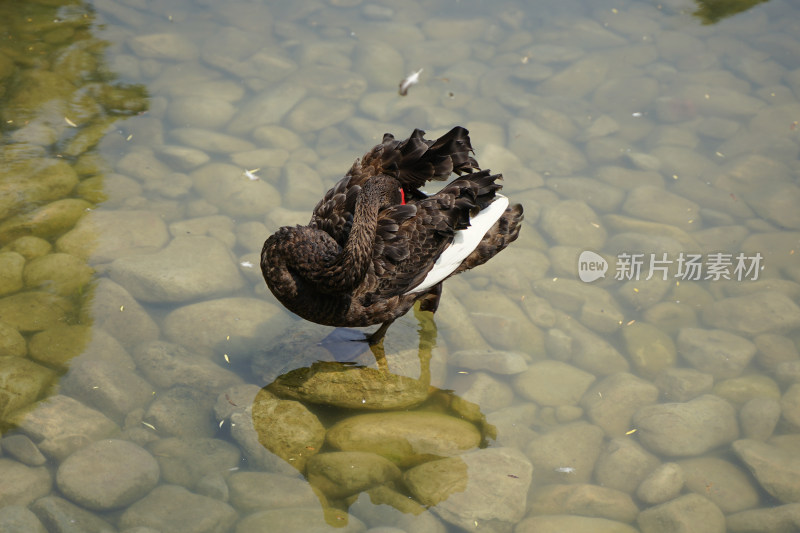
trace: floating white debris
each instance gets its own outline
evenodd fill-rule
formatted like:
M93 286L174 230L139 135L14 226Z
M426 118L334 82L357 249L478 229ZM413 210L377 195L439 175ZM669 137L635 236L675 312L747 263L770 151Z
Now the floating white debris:
M260 169L261 168L256 168L251 170L245 169L243 173L249 180L254 181L261 179L256 174Z
M424 69L422 67L417 71L413 72L401 81L399 85L399 95L403 96L407 95L408 89L415 84L419 83L419 78Z

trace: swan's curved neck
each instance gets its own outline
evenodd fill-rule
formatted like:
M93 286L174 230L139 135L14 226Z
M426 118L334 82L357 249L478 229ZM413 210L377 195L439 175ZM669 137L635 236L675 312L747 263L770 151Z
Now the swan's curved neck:
M376 176L367 181L362 187L356 202L351 231L342 251L328 264L318 272L313 274L311 281L315 283L319 289L325 292L336 292L352 290L360 284L367 272L371 263L376 232L379 210L387 206L399 202L399 184L395 179L384 176Z

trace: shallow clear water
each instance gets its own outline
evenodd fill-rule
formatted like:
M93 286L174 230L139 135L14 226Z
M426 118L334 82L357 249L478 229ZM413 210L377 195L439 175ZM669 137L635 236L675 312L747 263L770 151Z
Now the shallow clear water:
M83 2L0 3L0 151L0 528L44 526L46 530L121 531L143 526L163 531L306 531L336 527L356 531L680 531L667 524L680 520L714 531L777 531L800 522L792 503L800 501L800 306L800 182L800 41L799 12L790 2L729 3L722 13L684 1L491 3L464 1L393 2L342 0L292 2L99 0ZM355 354L355 364L342 364L320 343L333 329L310 325L285 311L266 289L258 267L262 241L280 226L306 223L319 197L387 131L402 139L421 127L432 140L457 124L467 127L479 165L504 174L504 193L526 209L520 238L486 265L448 281L436 315L409 313L390 328L384 350ZM398 83L421 68L419 82L399 96Z

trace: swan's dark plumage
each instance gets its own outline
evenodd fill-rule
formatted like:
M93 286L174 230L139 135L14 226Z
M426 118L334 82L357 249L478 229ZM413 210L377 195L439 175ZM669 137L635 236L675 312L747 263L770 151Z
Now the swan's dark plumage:
M416 129L407 140L398 141L390 134L384 135L383 141L354 163L347 175L325 194L315 208L308 226L283 227L267 239L262 250L261 267L268 286L277 299L291 311L308 320L326 325L357 327L383 323L377 337L382 336L388 324L408 311L416 300L422 300L423 309L435 311L441 291L441 281L424 291L412 292L425 278L442 252L452 243L457 231L470 227L470 218L496 200L502 176L477 167L466 128L456 127L435 141L424 139L424 132ZM507 208L481 239L478 245L460 264L454 274L484 263L518 237L523 207L514 205ZM454 172L458 177L436 194L428 196L418 190L429 180L446 180Z

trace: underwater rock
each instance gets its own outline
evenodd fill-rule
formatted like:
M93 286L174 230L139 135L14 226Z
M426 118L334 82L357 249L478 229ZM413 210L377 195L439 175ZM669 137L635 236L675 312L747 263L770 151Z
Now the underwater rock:
M634 415L633 423L642 444L651 451L671 457L699 455L719 446L731 443L739 436L739 430L735 410L728 402L716 396L707 394L685 403L668 403L641 407Z
M654 507L642 511L637 518L637 522L642 533L662 533L666 530L673 531L691 530L699 524L703 524L703 531L709 533L725 533L725 517L720 509L709 500L697 494L687 494Z
M150 528L159 531L170 531L176 533L215 533L231 530L238 517L234 509L227 504L211 498L191 493L182 487L174 485L162 485L157 487L146 496L124 511L119 521L119 529Z
M396 463L401 467L416 464L432 458L448 457L476 448L482 439L478 430L473 424L457 418L440 413L424 411L405 411L368 414L359 415L342 420L328 430L326 441L336 449L344 451L365 451L379 454Z
M128 441L108 439L94 442L71 455L59 465L56 478L59 489L67 498L84 507L94 510L103 510L124 507L138 500L155 487L159 479L159 467L154 457L138 445Z
M176 237L162 250L154 254L123 257L113 261L110 272L112 280L124 287L137 299L148 302L184 302L231 292L243 287L244 281L239 273L229 249L220 241L214 238L199 235Z

